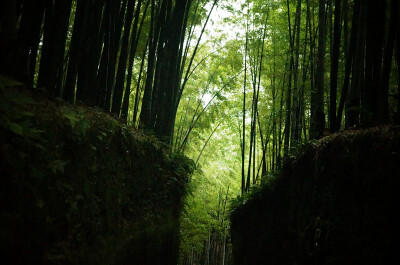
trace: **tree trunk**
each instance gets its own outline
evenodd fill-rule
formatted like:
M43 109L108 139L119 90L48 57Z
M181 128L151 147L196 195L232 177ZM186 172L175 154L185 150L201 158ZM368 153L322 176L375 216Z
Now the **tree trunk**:
M70 45L69 53L68 66L66 78L66 82L64 87L63 96L64 99L72 103L74 102L75 94L75 90L78 67L81 55L80 52L82 44L82 39L83 33L87 23L86 18L89 13L87 10L89 1L78 1L76 5L75 19L74 22L73 32Z
M145 128L143 129L149 130L153 128L153 125L150 120L152 115L151 111L151 107L154 74L155 60L156 60L155 55L157 43L158 35L159 30L156 30L155 19L156 21L156 11L155 2L156 1L152 0L151 7L151 17L149 37L149 49L147 63L146 79L143 96L140 117L140 127Z
M139 105L139 99L141 94L140 87L141 78L143 71L145 59L146 52L148 45L148 39L143 52L142 59L140 66L139 75L139 76L137 81L135 97L133 114L132 121L133 125L135 126L136 124ZM145 77L144 79L146 79ZM143 85L144 87L144 84Z
M241 161L242 162L241 173L241 194L243 195L245 192L246 183L245 182L245 138L246 138L245 134L245 130L246 124L245 125L246 113L246 92L247 72L247 54L248 40L247 25L246 28L246 34L244 62L245 66L244 72L243 91L243 98L242 119L242 135L243 133L242 140Z
M389 82L392 63L392 59L396 32L396 30L398 34L399 29L399 25L397 19L399 15L399 6L397 0L391 0L390 3L390 8L391 12L390 21L389 31L386 44L384 51L383 63L381 83L381 100L380 104L381 114L381 118L382 122L388 122L389 118L389 107L388 100ZM400 45L397 41L396 45L398 46Z
M301 109L300 100L300 90L298 84L299 61L300 47L300 33L301 23L300 25L301 19L301 0L297 0L296 16L295 21L295 26L294 31L295 33L293 37L296 39L295 44L294 57L293 80L293 107L292 118L291 139L296 143L300 138L301 134L301 130L300 107Z
M323 131L325 126L324 101L324 85L325 63L326 36L326 25L325 23L326 19L325 12L326 0L320 0L319 3L319 28L318 49L316 70L315 89L311 93L311 113L310 136L311 139L317 139L323 136Z
M127 14L125 20L124 31L121 49L120 56L118 62L118 66L115 85L114 90L112 107L111 108L111 112L118 116L120 113L124 86L125 82L125 74L127 67L128 51L129 47L128 46L129 42L130 30L132 23L134 12L135 5L135 1L132 0L128 2L127 9Z
M77 92L84 91L82 99L88 106L98 106L98 92L96 84L96 77L99 63L101 56L101 51L103 44L103 33L104 28L102 22L105 1L98 2L94 0L90 7L91 10L86 31L83 37L82 43L85 44L81 49L81 58L78 71Z
M357 45L358 25L360 4L360 0L355 0L354 7L351 32L350 41L347 48L347 46L344 47L345 51L345 73L338 110L336 120L337 130L340 128L344 106L346 105L346 127L349 127L349 123L348 118L349 118L348 111L348 101L349 96L348 95L350 75L352 67L354 54L355 54L355 50ZM344 41L345 45L347 42L347 33L346 35L347 27L347 13L346 9L347 5L347 0L345 0L344 11L345 9L344 16L345 20Z
M336 102L337 94L338 72L339 54L340 50L341 34L341 0L335 0L334 23L334 32L333 47L331 55L330 86L330 102L329 106L330 126L330 130L332 133L336 131L337 127L336 122Z
M17 2L14 0L3 0L0 5L0 21L1 25L0 32L0 53L1 57L0 64L0 73L10 75L12 75L12 71L9 67L12 61L12 55L14 48L15 43L16 45L18 35L17 34Z
M98 86L98 90L97 90L99 101L98 105L107 111L110 111L110 107L115 78L115 67L120 46L120 37L125 14L126 0L121 3L120 1L106 1L105 20L105 39L100 65L97 76Z
M110 52L111 38L111 1L107 1L105 4L105 9L103 17L102 30L102 34L104 39L104 43L101 56L99 68L97 72L96 80L95 85L97 89L98 93L97 101L97 105L104 109L105 109L105 105L107 86L108 67L107 66L110 62L110 56L111 50ZM78 94L77 97L78 99Z
M135 12L135 16L133 26L131 33L131 45L129 53L129 62L127 72L128 72L127 77L125 93L122 106L121 117L123 120L127 121L128 110L129 104L129 100L131 88L133 65L136 54L136 50L137 46L141 33L144 20L146 16L147 9L150 2L151 1L147 1L141 20L140 24L139 29L137 29L140 13L142 2L142 0L139 0ZM140 67L139 76L137 80L137 90L135 100L134 110L137 114L136 99L138 98L138 94L139 90L141 77L143 68L144 56L143 57L142 62ZM134 114L133 124L135 124L136 118L136 114ZM148 43L146 41L145 49L146 51Z
M69 16L70 18L72 0L63 0L55 1L53 6L53 1L47 0L46 3L46 9L44 29L44 36L38 80L38 87L44 87L51 95L61 96L61 89L57 86L58 82L63 76L63 70L65 46L69 23Z
M33 83L35 71L36 61L41 32L41 28L45 7L44 0L24 0L21 16L20 28L18 34L18 40L17 44L14 48L14 50L11 54L13 58L8 67L12 72L12 74L15 78L24 83L31 88L33 87Z
M367 6L365 1L361 1L360 6L360 11L357 25L358 29L357 33L357 44L354 53L354 58L351 81L351 89L349 95L349 102L347 106L346 119L346 127L359 126L360 122L361 101L362 99L365 107L365 98L361 94L365 95L364 92L364 87L365 85L364 80L365 44L365 36L366 32L365 21L367 13Z
M366 32L365 65L365 98L363 106L365 110L361 112L361 120L363 125L368 126L376 125L381 122L383 122L382 117L382 112L379 106L382 100L381 87L380 89L381 82L382 60L382 56L385 27L385 16L386 14L385 9L386 1L374 1L368 0L368 3L366 19Z
M294 65L293 50L293 42L294 42L293 38L291 34L290 17L290 9L289 0L287 0L288 21L289 27L289 34L290 56L290 62L288 74L289 74L288 85L288 89L286 93L285 119L284 138L284 157L287 157L288 155L290 144L290 134L291 130L290 129L291 123L290 118L291 120L291 114L292 110L291 103L292 92L291 88L292 74Z
M115 74L116 66L118 59L118 54L120 50L120 40L125 13L126 8L127 0L123 0L121 4L120 1L114 1L113 10L111 14L111 25L110 58L110 62L108 66L108 73L107 78L106 95L104 109L110 112L111 104L111 99L114 91L115 79Z

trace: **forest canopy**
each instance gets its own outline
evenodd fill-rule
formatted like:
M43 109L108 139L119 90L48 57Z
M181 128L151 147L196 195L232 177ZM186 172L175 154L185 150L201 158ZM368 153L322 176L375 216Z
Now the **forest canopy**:
M33 91L42 91L71 103L79 103L102 109L132 126L150 132L166 143L172 151L186 154L201 168L192 179L192 191L194 196L189 199L183 226L201 235L194 241L183 241L184 257L194 249L199 253L207 249L204 240L215 244L213 256L221 255L227 232L226 202L238 194L244 194L281 167L285 158L305 143L342 130L400 122L399 104L400 50L399 46L400 4L395 0L243 0L239 1L219 0L56 0L2 0L0 6L0 74L14 78Z

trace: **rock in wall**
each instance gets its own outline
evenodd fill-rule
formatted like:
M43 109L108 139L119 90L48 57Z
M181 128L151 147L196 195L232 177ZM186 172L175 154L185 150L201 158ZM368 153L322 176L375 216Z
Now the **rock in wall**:
M235 209L231 216L232 225L231 230L235 265L299 264L400 264L400 257L398 253L399 227L398 200L400 196L400 127L387 127L350 131L335 134L305 146L299 153L287 161L281 173L276 177L266 182L261 188L254 192L246 202Z

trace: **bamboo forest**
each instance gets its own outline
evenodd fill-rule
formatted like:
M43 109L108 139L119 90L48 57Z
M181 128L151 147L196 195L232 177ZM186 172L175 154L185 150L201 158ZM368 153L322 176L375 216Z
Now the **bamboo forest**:
M400 182L400 1L396 0L2 0L0 5L0 259L2 264L64 265L71 264L94 265L219 265L400 264L400 257L397 253L400 219L397 214Z

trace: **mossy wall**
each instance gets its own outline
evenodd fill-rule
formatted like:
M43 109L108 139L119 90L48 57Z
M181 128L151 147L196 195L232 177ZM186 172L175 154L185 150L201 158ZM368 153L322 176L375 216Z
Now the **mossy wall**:
M333 135L307 146L286 164L280 175L270 181L250 196L249 200L235 209L231 217L232 225L231 230L235 265L299 264L400 264L400 256L398 255L399 229L400 220L398 203L400 195L400 127L384 127L365 130L351 131Z
M8 86L0 89L0 174L1 178L0 193L1 208L0 217L0 259L2 264L137 264L142 265L177 264L179 237L179 218L186 184L193 164L186 158L169 154L160 143L138 131L133 131L101 111L69 105L63 102L30 95Z

